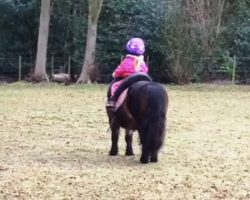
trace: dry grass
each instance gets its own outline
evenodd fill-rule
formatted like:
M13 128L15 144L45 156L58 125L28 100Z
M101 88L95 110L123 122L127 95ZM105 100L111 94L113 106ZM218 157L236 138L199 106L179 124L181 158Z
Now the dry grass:
M121 136L119 157L109 157L110 135L107 131L108 126L104 108L106 87L102 85L94 86L69 86L13 84L0 87L0 199L110 199L162 199L175 200L196 199L200 200L223 199L250 199L250 87L205 85L175 86L168 87L170 102L168 117L168 133L165 144L160 153L160 163L144 165L139 163L140 149L138 141L134 142L136 156L132 157L125 157L123 134Z

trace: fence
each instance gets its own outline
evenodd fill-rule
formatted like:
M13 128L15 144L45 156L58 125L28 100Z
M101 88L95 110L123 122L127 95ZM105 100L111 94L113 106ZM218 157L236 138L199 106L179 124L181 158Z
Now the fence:
M209 77L211 79L216 79L220 80L221 79L225 79L230 80L232 84L238 83L249 84L250 84L250 57L236 57L236 55L232 56L234 57L227 57L225 61L225 58L208 58L210 59L210 63L212 63L212 67L208 67ZM213 62L215 60L218 62ZM224 60L223 61L223 62L220 61Z
M245 83L250 84L250 57L237 57L235 56L230 58L227 62L220 63L218 58L208 58L202 63L210 63L210 65L207 69L208 79L212 80L215 79L224 79L231 80L232 84L239 83ZM7 57L9 58L0 57L0 82L5 80L9 81L18 81L25 80L34 70L35 62L34 58L19 56L14 57ZM79 74L83 63L71 56L67 57L57 57L51 56L47 58L47 73L51 78L53 74L59 73L63 73L70 74L73 70L75 74ZM148 56L146 59L147 63L150 63Z
M0 57L0 82L5 80L8 82L21 81L26 79L33 73L35 65L35 60L29 57L18 56L16 57ZM56 57L52 56L47 58L47 61L46 70L49 77L52 77L52 73L53 74L61 73L70 74L72 70L72 64L74 68L81 69L83 63L75 59L70 56L66 58L64 57ZM75 73L79 73L78 71Z

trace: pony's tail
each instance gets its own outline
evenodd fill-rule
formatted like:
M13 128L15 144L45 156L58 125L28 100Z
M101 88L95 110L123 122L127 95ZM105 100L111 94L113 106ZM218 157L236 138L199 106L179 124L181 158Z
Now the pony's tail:
M165 136L166 122L167 96L165 90L161 87L153 85L152 85L150 89L147 91L149 92L147 100L148 108L149 109L146 114L147 115L144 119L143 123L142 124L141 130L143 134L141 137L141 143L149 145L150 152L151 151L158 151L161 146L162 146L164 139Z
M150 150L153 151L158 151L162 145L165 137L165 120L166 119L162 118L158 121L148 120L144 122L144 124L141 129L141 134L143 135L140 135L141 143L143 145L148 145Z

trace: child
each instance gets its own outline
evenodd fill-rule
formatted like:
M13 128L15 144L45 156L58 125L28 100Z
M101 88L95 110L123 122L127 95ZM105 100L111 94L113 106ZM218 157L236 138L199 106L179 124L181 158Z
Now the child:
M124 78L137 72L146 73L148 72L148 68L144 61L144 57L145 47L143 40L139 38L133 38L128 41L128 42L126 46L127 53L128 53L125 58L121 63L115 70L113 73L113 77L116 78ZM120 80L120 81L113 83L111 87L111 98L107 105L107 106L112 107L114 107L114 102L112 99L112 97L119 86L123 80Z

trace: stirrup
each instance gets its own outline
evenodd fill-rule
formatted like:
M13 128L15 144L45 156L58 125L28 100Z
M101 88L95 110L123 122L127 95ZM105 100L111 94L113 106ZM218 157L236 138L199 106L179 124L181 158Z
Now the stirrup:
M111 101L107 101L106 106L107 107L115 107L115 102L110 100Z
M115 107L115 103L110 101L109 100L106 104L107 109L108 108L113 112L117 111L116 110Z

